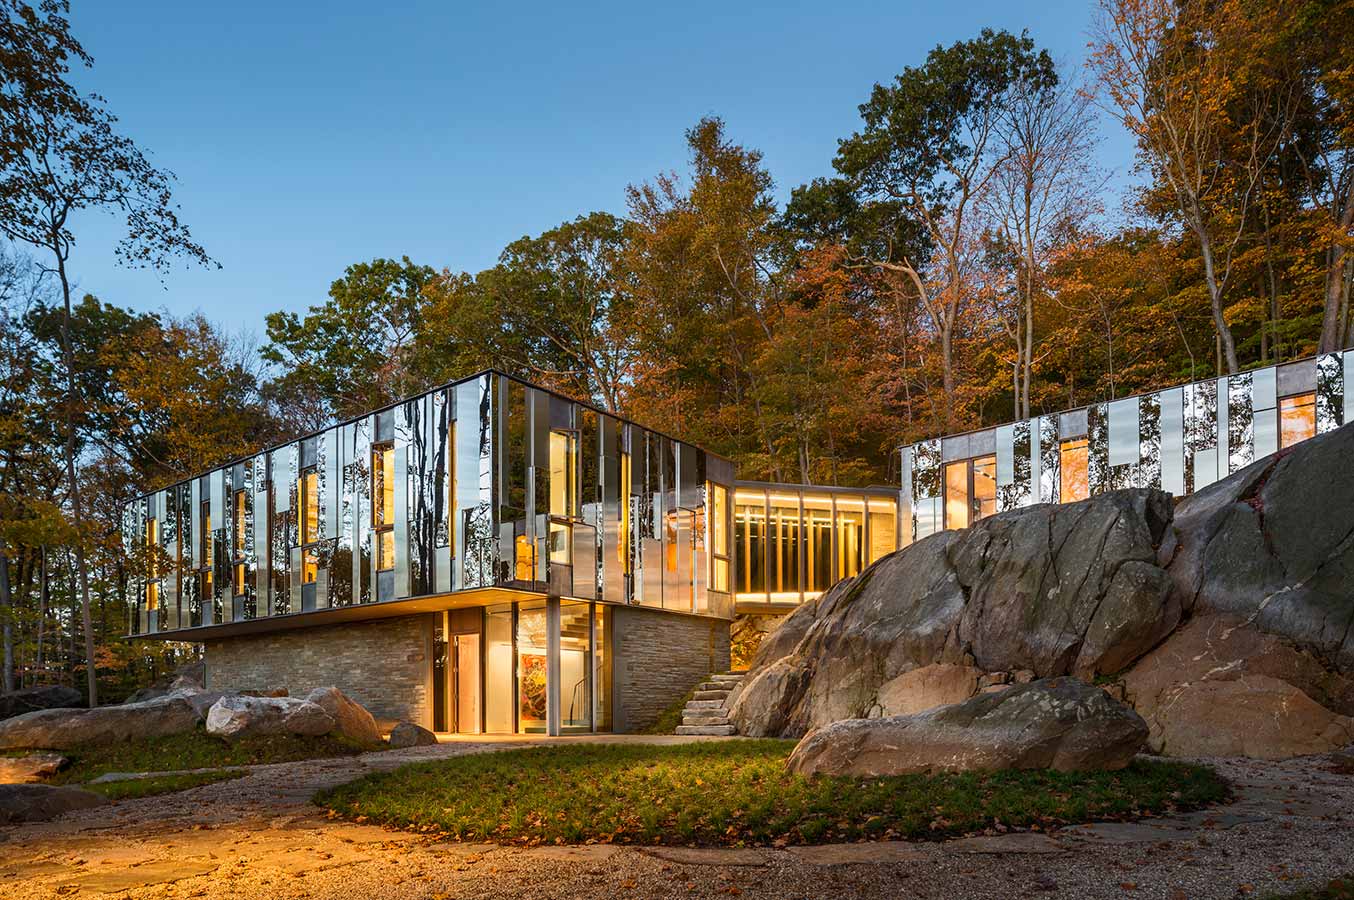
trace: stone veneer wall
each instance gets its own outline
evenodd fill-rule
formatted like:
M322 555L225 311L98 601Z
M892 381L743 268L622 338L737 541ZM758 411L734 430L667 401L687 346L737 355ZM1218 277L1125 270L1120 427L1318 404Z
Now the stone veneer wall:
M303 696L314 688L333 685L363 705L379 720L408 720L431 728L430 684L431 618L425 614L405 617L305 628L205 642L206 686L213 690L262 690L285 687L291 696Z
M614 607L613 665L614 731L619 732L636 732L653 723L663 711L709 674L728 671L730 663L730 623L726 620L674 613L637 607Z

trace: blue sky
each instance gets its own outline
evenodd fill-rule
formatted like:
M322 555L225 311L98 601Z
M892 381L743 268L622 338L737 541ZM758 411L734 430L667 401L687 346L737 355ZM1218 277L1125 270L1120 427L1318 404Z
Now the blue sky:
M829 171L837 140L856 129L858 107L873 85L922 60L932 46L973 36L984 26L1028 31L1059 60L1078 67L1084 55L1093 2L862 3L821 0L815 3L519 4L471 6L444 2L200 3L73 0L72 25L96 62L80 83L103 94L129 134L177 176L182 215L222 269L175 270L167 279L113 265L117 222L105 218L82 221L73 267L83 289L119 305L184 314L200 308L212 319L263 337L265 313L323 302L329 284L349 263L386 255L471 272L489 266L506 243L591 210L623 211L625 186L685 165L682 131L706 114L722 116L732 139L762 149L782 200L798 184ZM1102 162L1122 174L1131 161L1131 143L1116 125L1105 124Z

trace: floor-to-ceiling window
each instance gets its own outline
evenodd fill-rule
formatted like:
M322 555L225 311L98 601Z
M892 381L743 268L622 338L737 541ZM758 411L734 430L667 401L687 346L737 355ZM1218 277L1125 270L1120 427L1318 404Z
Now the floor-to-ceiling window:
M865 531L865 508L863 498L846 495L835 496L837 579L856 576L862 568Z
M612 731L612 649L611 645L612 613L610 608L601 604L595 604L593 610L593 658L592 662L593 716L594 731L607 732Z
M836 579L833 569L833 528L831 495L816 495L806 494L803 498L803 529L805 536L804 554L805 564L804 594L806 599L818 596L832 585Z
M968 527L971 509L969 489L969 460L947 463L944 468L944 504L945 528L950 530Z
M591 731L592 691L592 673L590 663L592 644L591 603L562 600L560 615L560 697L561 711L560 722L562 733Z
M897 503L893 500L872 498L868 501L870 534L869 540L870 546L868 562L872 563L898 549L897 534Z
M1088 468L1088 443L1086 438L1061 441L1059 448L1060 491L1059 500L1064 503L1087 499L1089 495Z
M517 730L521 733L544 733L547 729L547 680L548 660L547 615L544 600L518 603L516 635L517 689Z
M997 510L996 500L997 496L996 483L996 456L992 455L973 459L973 512L976 519L982 519L995 514Z
M800 515L799 495L772 492L770 496L770 516L767 529L770 545L768 549L769 581L770 601L798 603L801 599L800 582L800 554L802 538Z
M514 647L513 608L511 603L487 608L485 617L484 664L485 731L492 733L511 733L515 730L514 719Z

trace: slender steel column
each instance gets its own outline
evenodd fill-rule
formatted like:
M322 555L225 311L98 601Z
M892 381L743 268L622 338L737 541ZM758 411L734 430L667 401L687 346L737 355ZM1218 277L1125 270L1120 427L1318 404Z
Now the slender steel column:
M561 670L560 660L561 648L561 608L560 597L556 595L548 595L546 601L547 653L547 735L558 736L561 730L560 700L561 696L560 686Z

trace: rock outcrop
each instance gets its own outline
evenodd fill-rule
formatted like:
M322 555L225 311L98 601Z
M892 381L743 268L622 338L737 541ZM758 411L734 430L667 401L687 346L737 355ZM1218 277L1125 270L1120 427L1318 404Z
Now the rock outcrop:
M206 732L230 741L253 736L288 734L316 736L328 734L336 728L337 720L316 703L297 698L268 698L237 695L229 695L221 698L209 710L206 719Z
M1327 752L1349 738L1354 664L1354 424L1296 445L1178 502L1155 490L1118 490L1075 504L1034 506L989 517L964 530L934 535L885 558L795 612L764 640L730 714L742 735L798 736L837 721L912 713L1008 682L1069 675L1113 685L1136 707L1151 728L1150 747L1174 755L1222 752L1265 757Z
M103 795L82 789L38 784L0 784L0 825L45 821L71 811L102 805L108 802Z
M439 741L434 733L414 723L406 721L401 721L391 730L388 741L389 745L392 749L401 749L411 747L436 745Z
M159 737L193 730L200 719L186 698L174 696L139 703L84 709L49 709L24 714L0 722L0 749L67 749L85 744L120 742L138 738Z
M57 685L43 685L0 694L0 720L39 710L61 708L79 708L85 706L84 696L79 691L67 686Z
M1052 678L1009 687L997 692L980 694L963 702L912 715L839 721L814 730L801 740L786 765L791 771L803 774L853 775L866 777L934 772L991 771L1005 769L1047 769L1078 771L1124 768L1142 747L1148 737L1148 725L1128 707L1110 698L1104 691L1072 678Z

